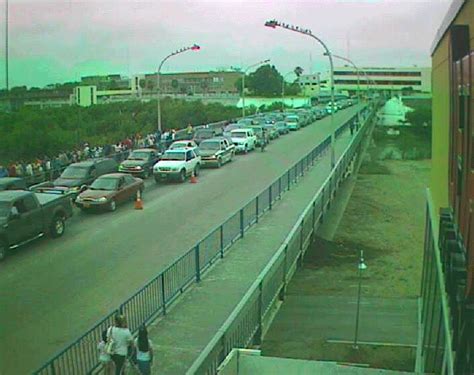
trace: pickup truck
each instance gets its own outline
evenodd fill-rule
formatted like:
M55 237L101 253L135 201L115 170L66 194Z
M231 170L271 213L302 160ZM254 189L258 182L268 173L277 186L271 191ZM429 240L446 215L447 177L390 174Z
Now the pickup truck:
M5 259L9 250L14 249L43 236L47 234L54 238L60 237L64 234L65 228L65 221L72 216L72 205L70 197L66 195L59 196L48 194L35 193L28 191L12 191L0 191L0 261Z
M202 141L200 145L200 151L201 159L203 166L211 165L220 168L224 163L232 161L235 154L235 146L232 142L231 144L228 139L224 137L218 137Z

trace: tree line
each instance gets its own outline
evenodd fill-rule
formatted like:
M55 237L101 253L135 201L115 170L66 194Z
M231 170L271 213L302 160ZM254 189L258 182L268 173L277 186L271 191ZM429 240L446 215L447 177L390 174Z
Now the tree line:
M134 134L147 134L152 132L156 129L157 119L157 100L148 102L133 101L96 105L89 107L69 106L41 109L25 106L15 111L9 112L0 112L0 162L6 163L10 161L31 160L39 157L56 155L60 152L71 150L87 142L92 146L116 143ZM199 101L185 101L177 99L165 98L161 104L163 130L186 128L187 124L199 125L240 117L240 110L235 107L227 106L218 103L204 104Z

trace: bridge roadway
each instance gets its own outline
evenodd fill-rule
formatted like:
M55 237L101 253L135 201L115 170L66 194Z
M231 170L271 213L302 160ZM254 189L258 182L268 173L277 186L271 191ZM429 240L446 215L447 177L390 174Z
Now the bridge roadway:
M255 152L235 158L233 162L217 170L203 170L197 184L166 183L155 187L153 181L148 181L144 196L144 211L135 211L131 205L120 207L115 213L93 214L77 214L70 220L64 237L58 240L42 239L15 252L0 267L0 374L28 374L107 314L178 257L187 251L210 230L222 222L307 153L330 133L330 116L272 142L265 153ZM337 127L355 114L359 106L353 106L334 114Z

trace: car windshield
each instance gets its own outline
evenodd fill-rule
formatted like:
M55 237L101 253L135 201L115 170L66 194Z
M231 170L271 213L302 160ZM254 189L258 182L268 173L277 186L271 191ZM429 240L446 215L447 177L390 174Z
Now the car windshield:
M196 137L199 138L213 136L214 134L213 130L201 130L196 133Z
M162 156L161 160L176 161L181 161L185 160L185 153L183 152L164 152L166 153Z
M278 127L284 127L285 126L285 122L277 122L275 125Z
M8 217L10 212L10 206L8 202L4 202L0 201L0 217Z
M288 117L287 116L286 121L292 122L296 122L297 121L297 117Z
M214 142L202 142L199 147L202 150L219 150L220 148L220 142L216 142L218 141Z
M148 160L150 153L141 151L135 151L131 153L131 155L127 158L130 160Z
M178 149L187 147L187 146L189 142L176 142L172 144L171 149Z
M88 168L84 167L74 166L68 166L61 175L60 177L66 179L78 179L83 178L87 176Z
M107 178L103 177L105 178L100 178L94 181L92 185L90 187L91 190L108 190L112 191L113 190L117 190L118 183L118 179L109 177Z
M237 138L245 138L247 137L247 133L245 132L232 132L232 137Z

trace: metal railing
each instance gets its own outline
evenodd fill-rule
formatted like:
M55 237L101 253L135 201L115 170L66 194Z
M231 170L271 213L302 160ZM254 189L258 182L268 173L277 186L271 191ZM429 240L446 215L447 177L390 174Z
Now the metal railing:
M355 156L363 137L368 130L368 125L373 117L373 112L366 120L319 190L300 216L283 243L240 302L187 372L188 375L199 374L216 374L219 366L234 347L245 348L252 344L260 344L262 339L263 327L270 314L275 300L282 297L286 286L297 265L298 260L303 258L314 234L323 220L341 182L346 177L346 173Z
M448 301L445 288L445 278L442 265L441 256L438 240L437 229L431 196L428 189L427 195L425 233L424 254L421 289L421 349L422 369L423 373L449 374L454 375L454 352L452 346L452 331Z
M225 253L235 241L243 237L245 232L266 212L272 209L273 204L300 179L330 145L331 137L329 136L290 168L264 190L231 216L222 224L213 229L210 233L122 304L115 310L102 319L85 333L61 351L34 373L40 375L87 374L98 373L99 369L96 347L101 338L101 333L111 325L115 314L120 313L127 315L129 328L135 333L140 325L149 323L161 315L166 315L168 307L192 284L200 281L203 272L219 259L224 257ZM331 197L343 171L341 163L338 163L333 171L329 180L329 185L325 184L322 190L323 199L318 203L324 210ZM337 129L339 137L343 132L357 117L357 113ZM288 261L292 262L298 253L291 247L287 249L289 256ZM300 235L305 236L308 231L306 225ZM347 160L347 151L341 160ZM359 132L355 139L361 138ZM298 240L296 246L301 246Z

